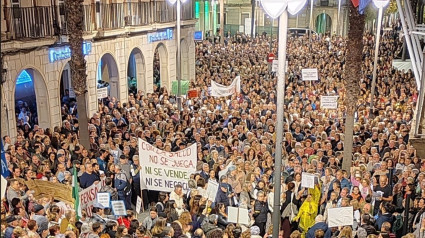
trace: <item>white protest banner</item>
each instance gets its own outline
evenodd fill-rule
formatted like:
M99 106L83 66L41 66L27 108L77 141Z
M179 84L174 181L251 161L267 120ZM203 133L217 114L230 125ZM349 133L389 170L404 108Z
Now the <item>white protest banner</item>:
M241 92L240 83L240 76L237 76L229 86L225 86L217 83L215 81L211 80L211 96L216 97L222 97L227 96L234 95Z
M351 207L331 208L328 209L328 223L329 227L333 227L348 226L353 225L353 208L351 205Z
M119 200L117 201L111 201L111 205L113 213L116 216L125 216L127 215L126 208L124 202L125 201Z
M338 96L321 96L320 107L324 109L337 109L338 107Z
M249 225L250 221L248 209L242 208L232 207L230 206L226 209L228 209L228 216L227 221L231 223L240 224Z
M1 190L1 198L2 200L5 196L7 185L7 181L2 175L1 177L1 188L0 186Z
M139 213L141 212L142 202L142 200L140 196L137 196L136 207L136 212Z
M96 201L98 191L100 191L101 187L105 186L105 179L102 180L102 181L96 184L94 184L80 192L79 191L80 200L80 204L81 210L85 210L88 216L91 218L93 205Z
M302 69L302 80L305 81L317 81L318 79L318 73L317 68L313 68L309 69Z
M103 207L108 208L110 207L110 194L106 192L104 193L97 193L97 198L96 202L102 205Z
M102 87L104 88L98 88L97 91L97 97L98 99L102 99L108 97L108 88L106 87Z
M173 191L176 185L181 184L184 191L188 191L188 180L190 179L190 175L196 171L197 159L197 144L195 143L185 149L175 152L168 152L160 150L142 139L139 139L139 156L142 167L140 179L146 188L150 190L169 192Z
M301 186L307 188L314 188L314 181L315 176L312 174L307 173L303 172L302 175Z
M211 180L207 182L209 183L208 184L207 191L206 190L208 200L214 202L216 197L219 186L219 184L215 181Z

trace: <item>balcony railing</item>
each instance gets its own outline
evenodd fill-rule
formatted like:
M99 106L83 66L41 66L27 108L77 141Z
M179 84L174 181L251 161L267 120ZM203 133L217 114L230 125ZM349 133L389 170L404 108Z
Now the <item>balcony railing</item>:
M176 21L176 7L165 1L158 1L152 0L149 2L142 2L118 3L104 4L100 3L87 5L83 5L83 31L90 32L102 29L102 30L119 29L128 26L142 26L154 23L167 23ZM66 13L66 6L60 3L58 12L55 7L51 6L47 7L31 7L25 8L19 7L8 7L4 8L4 13L7 25L7 40L12 40L30 38L43 38L70 34L67 28ZM184 20L194 19L192 0L190 0L181 5L181 19Z
M151 20L152 18L152 12L150 11L151 7L154 4L151 2L133 2L129 3L124 3L124 17L125 25L130 26L140 26L147 25L153 22Z
M5 7L4 10L5 18L8 23L7 25L8 39L42 38L51 37L59 33L59 29L55 20L54 15L53 7L22 7L18 8L14 7Z

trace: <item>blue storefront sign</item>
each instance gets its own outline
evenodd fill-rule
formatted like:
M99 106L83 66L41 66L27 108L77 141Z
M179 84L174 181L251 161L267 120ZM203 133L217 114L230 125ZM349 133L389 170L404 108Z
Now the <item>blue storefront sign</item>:
M148 43L150 43L165 40L169 40L173 39L173 30L171 29L167 29L163 31L160 31L152 33L148 33Z
M71 50L69 45L67 46L51 48L49 50L49 62L52 63L56 61L62 60L66 59L71 58ZM90 42L83 42L83 54L85 55L89 55L91 51L92 47L92 43Z

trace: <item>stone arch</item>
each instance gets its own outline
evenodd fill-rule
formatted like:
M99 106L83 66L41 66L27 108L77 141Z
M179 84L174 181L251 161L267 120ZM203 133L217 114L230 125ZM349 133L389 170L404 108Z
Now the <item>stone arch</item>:
M165 86L168 90L169 82L168 63L168 52L167 48L164 43L158 43L155 48L154 53L153 61L155 61L155 54L157 50L159 55L160 75L160 87L164 87ZM152 66L155 67L155 65Z
M128 84L129 90L130 88L130 81L128 77L134 77L136 78L137 90L141 90L145 92L146 90L146 67L145 58L140 48L136 47L134 48L133 48L129 56L128 62L127 73Z
M317 33L321 33L332 32L332 20L331 16L327 13L323 12L323 13L318 14L315 19L315 28Z
M115 58L111 53L107 52L102 55L99 60L97 64L96 85L96 89L106 86L108 87L108 96L113 97L120 101L120 93L119 76L119 72L117 62Z
M189 63L189 42L185 39L187 38L183 38L181 41L181 79L184 80L190 80Z
M12 108L14 125L17 123L15 115L18 113L15 108L16 106L16 102L17 82L18 78L24 70L31 76L32 81L34 89L36 100L37 115L38 123L39 127L44 128L50 128L51 126L50 100L46 82L44 76L40 72L40 70L33 66L26 66L19 70L18 73L13 81L14 82L13 86L12 95L14 104Z

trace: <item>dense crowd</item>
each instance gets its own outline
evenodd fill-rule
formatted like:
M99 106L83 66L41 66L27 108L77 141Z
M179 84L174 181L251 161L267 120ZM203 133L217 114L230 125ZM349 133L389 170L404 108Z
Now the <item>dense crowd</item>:
M177 111L174 97L164 88L155 88L154 93L130 92L128 102L121 103L114 98L109 98L99 103L99 111L90 118L90 149L79 144L76 102L67 96L62 99L63 122L61 127L46 129L27 123L19 127L16 142L4 135L3 142L10 173L6 195L1 206L1 227L2 237L200 237L272 237L271 212L281 213L280 237L403 237L425 237L425 166L408 141L417 93L412 72L402 72L392 68L391 61L403 46L396 28L384 32L381 41L375 102L376 108L374 118L369 113L370 88L372 75L374 36L369 34L364 35L363 75L358 76L361 89L354 128L353 165L350 172L342 170L345 110L342 102L346 97L344 88L345 38L333 36L291 36L288 40L288 64L285 100L285 114L281 198L280 211L273 211L274 188L273 184L276 112L276 74L270 72L266 58L270 48L277 52L277 40L272 43L264 35L253 39L241 34L226 38L225 46L204 41L196 44L196 78L190 86L199 90L201 97L184 100L182 112ZM197 173L191 175L188 191L177 185L172 193L141 190L140 173L143 166L138 151L138 137L162 150L176 152L196 142L198 155ZM45 196L37 197L25 185L24 180L38 179L71 185L73 172L78 174L80 190L87 188L104 180L103 192L110 192L112 200L123 200L128 211L126 216L114 216L110 209L96 203L90 211L79 212L61 205L57 198ZM241 93L227 97L210 97L211 80L227 86L237 75L241 75ZM353 207L353 226L329 227L329 208ZM228 222L228 207L246 208L249 212L249 224L236 224ZM325 110L320 107L320 95L339 95L338 110ZM302 68L318 68L319 82L302 82L301 73ZM142 196L144 209L150 213L147 217L139 221L134 210L137 196ZM205 192L211 180L220 184L214 201L208 200ZM301 184L303 172L317 176L313 188L304 188ZM223 169L229 169L225 175L217 176Z

